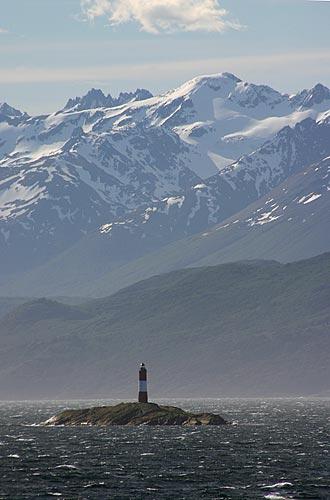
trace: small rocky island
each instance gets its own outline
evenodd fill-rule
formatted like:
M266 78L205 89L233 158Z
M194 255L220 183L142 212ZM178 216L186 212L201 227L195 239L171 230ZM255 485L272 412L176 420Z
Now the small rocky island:
M65 410L47 420L43 425L50 426L78 426L82 425L99 426L110 426L119 425L136 426L140 425L157 426L157 425L166 426L176 425L187 426L213 425L217 426L229 423L219 415L210 413L194 414L173 406L161 406L155 403L139 403L123 403L113 406L106 406L81 409Z

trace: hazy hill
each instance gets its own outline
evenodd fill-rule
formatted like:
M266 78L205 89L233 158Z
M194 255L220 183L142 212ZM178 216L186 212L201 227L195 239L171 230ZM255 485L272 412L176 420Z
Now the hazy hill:
M0 297L0 318L4 316L13 310L18 306L23 304L31 300L31 298L25 297ZM65 303L66 304L70 304L74 305L83 303L87 300L86 298L76 297L57 297L54 299Z
M28 300L27 298L11 297L0 297L0 318L5 315L9 312L15 309L18 305L22 304Z
M295 395L323 393L329 390L330 370L329 366L330 342L330 253L304 261L283 265L273 262L245 262L177 271L140 282L107 298L95 300L79 306L67 305L44 299L29 302L19 306L0 321L0 395L1 399L18 398L93 397L99 396L120 397L134 397L136 390L136 373L138 362L145 361L149 367L151 396Z

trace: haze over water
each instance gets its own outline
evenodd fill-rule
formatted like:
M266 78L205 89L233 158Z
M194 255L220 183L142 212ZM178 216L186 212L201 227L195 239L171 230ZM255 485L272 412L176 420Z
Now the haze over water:
M231 426L202 428L162 427L111 427L107 428L87 427L74 428L54 427L45 428L36 425L63 409L113 403L115 401L45 402L0 402L0 497L13 499L62 497L68 499L145 499L274 499L330 499L329 454L329 399L234 399L210 400L167 400L165 402L195 411L205 410L220 413L235 424Z

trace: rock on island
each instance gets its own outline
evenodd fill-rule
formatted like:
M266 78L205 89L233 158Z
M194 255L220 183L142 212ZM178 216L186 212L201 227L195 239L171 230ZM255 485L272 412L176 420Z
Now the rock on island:
M81 409L65 410L44 422L43 425L50 426L55 426L59 425L70 426L89 425L101 426L124 425L130 426L146 425L153 426L160 425L164 426L177 425L187 426L208 425L222 425L230 423L217 414L207 413L194 414L173 406L162 406L155 403L121 403L114 406L93 407L86 409Z

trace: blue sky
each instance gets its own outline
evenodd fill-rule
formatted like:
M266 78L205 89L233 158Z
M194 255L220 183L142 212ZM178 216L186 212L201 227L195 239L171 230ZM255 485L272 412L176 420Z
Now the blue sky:
M0 25L0 100L34 114L54 111L63 106L68 98L83 94L93 86L116 95L119 91L145 87L156 93L167 90L197 75L229 71L249 81L269 84L282 91L291 93L319 82L330 87L330 44L329 39L330 1L289 0L23 0L1 0Z

